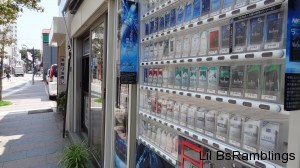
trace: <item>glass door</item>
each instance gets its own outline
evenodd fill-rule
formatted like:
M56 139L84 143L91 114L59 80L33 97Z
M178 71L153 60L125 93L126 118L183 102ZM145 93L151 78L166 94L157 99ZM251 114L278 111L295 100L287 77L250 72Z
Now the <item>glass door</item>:
M106 44L106 35L105 30L106 28L104 20L102 23L98 25L93 29L91 31L91 55L90 66L91 64L90 73L90 83L91 81L90 90L91 90L90 95L90 114L91 120L90 137L90 141L91 145L94 149L93 151L98 161L102 162L104 145L104 132L105 126L104 122L105 112L105 91L106 93L105 84L105 70L106 50L105 52Z

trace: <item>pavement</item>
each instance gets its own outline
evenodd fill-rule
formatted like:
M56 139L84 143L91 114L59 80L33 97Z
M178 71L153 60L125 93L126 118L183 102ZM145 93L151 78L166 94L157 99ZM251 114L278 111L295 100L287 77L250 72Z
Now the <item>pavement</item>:
M3 91L4 99L13 102L11 106L0 107L0 168L52 168L59 167L58 164L62 151L69 140L62 138L62 124L63 122L61 114L56 112L50 112L51 108L55 108L56 105L54 101L48 100L48 96L46 88L42 78L37 77L33 86L31 83L31 76L26 74L24 78L20 77L11 79L11 81L3 80Z
M25 74L25 76L23 77L12 77L10 81L6 80L8 79L3 79L3 100L7 100L12 102L13 104L9 106L4 106L0 107L0 113L4 112L27 111L31 110L55 108L56 106L56 102L54 101L49 100L48 92L47 89L47 85L42 81L42 77L35 77L34 84L33 86L32 83L32 74Z

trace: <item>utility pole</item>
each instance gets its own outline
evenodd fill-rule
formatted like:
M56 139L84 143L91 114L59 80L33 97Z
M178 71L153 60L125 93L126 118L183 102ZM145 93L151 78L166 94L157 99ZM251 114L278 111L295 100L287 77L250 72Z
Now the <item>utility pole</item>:
M35 63L34 65L35 61L35 56L34 52L34 48L33 46L32 53L32 61L33 59L32 64L33 70L32 81L32 85L34 85L34 81L35 69L35 65L34 67Z

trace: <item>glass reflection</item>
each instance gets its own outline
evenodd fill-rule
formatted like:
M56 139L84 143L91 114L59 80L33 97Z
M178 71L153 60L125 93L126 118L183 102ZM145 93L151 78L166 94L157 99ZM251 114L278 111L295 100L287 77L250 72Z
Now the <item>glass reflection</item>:
M104 110L103 106L104 104L103 93L103 89L102 85L104 85L103 67L104 47L104 22L91 31L91 71L90 76L91 80L91 102L90 100L91 108L90 110L91 114L91 143L94 149L95 154L101 161L103 156L103 152L104 120Z

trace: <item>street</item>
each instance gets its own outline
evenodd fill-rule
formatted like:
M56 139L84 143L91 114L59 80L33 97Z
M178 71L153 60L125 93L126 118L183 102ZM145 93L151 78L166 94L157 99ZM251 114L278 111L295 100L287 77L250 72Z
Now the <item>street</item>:
M26 111L40 109L48 109L56 107L56 102L54 101L49 100L47 90L47 86L42 80L42 76L35 76L35 81L33 86L32 83L32 74L25 74L25 76L23 77L16 77L12 76L9 82L6 78L4 79L3 80L3 100L7 100L12 102L13 104L9 106L0 107L0 112L21 111Z
M42 81L42 77L35 77L35 82L32 86L32 74L27 74L23 77L12 77L10 81L3 79L3 100L10 101L14 104L13 105L0 107L0 168L33 168L37 167L42 168L52 168L59 167L58 164L61 152L64 148L67 142L66 140L62 138L62 114L55 112L56 102L49 100L46 88L46 84Z

